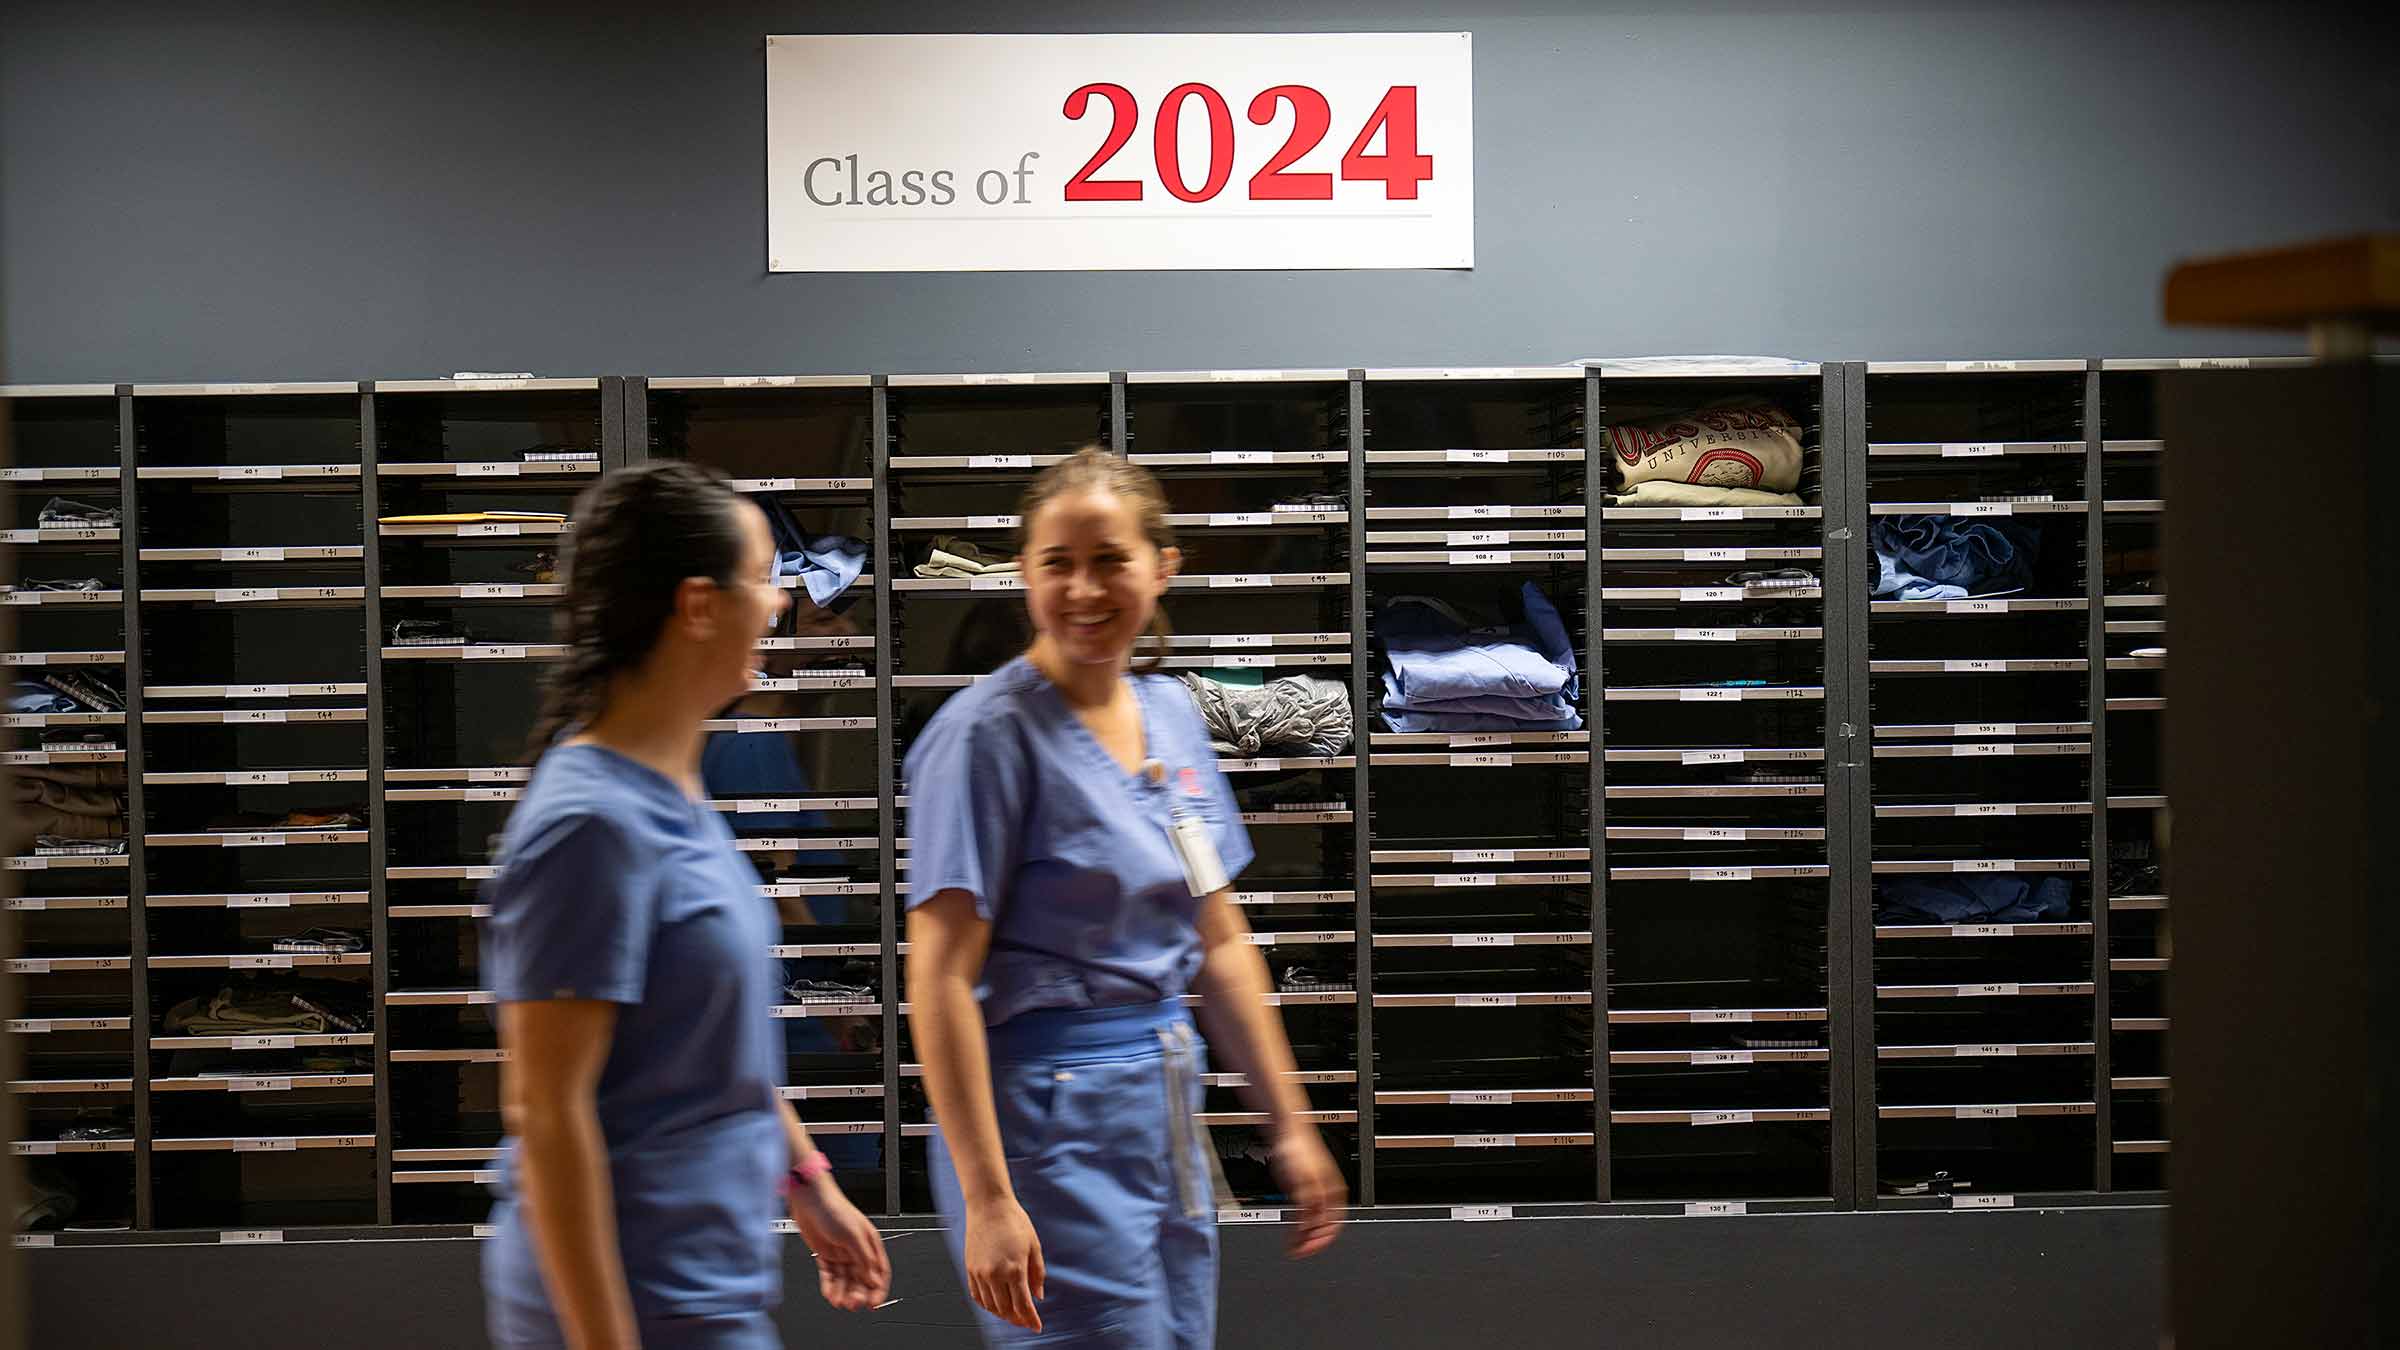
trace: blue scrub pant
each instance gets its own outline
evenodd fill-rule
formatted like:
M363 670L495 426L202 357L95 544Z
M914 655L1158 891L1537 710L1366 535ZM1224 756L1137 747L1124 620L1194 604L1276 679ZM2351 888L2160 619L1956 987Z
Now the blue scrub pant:
M752 1312L640 1319L638 1328L642 1350L779 1350L784 1343L768 1312ZM487 1296L487 1328L495 1350L562 1350L566 1342L549 1308L535 1308Z
M995 1106L1011 1183L1039 1238L1046 1269L1046 1295L1037 1305L1045 1327L1038 1336L977 1310L985 1347L1102 1346L1115 1350L1205 1350L1214 1344L1218 1262L1212 1158L1196 1114L1202 1104L1205 1055L1178 1001L1092 1010L1045 1010L1022 1014L989 1031ZM964 1278L964 1204L951 1158L938 1130L930 1144L931 1181L953 1260Z

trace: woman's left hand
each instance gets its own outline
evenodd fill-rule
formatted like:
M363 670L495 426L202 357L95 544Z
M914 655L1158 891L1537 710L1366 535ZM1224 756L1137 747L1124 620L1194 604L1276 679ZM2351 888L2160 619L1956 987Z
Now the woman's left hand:
M1272 1152L1272 1167L1278 1181L1299 1212L1290 1247L1290 1256L1295 1259L1310 1257L1330 1245L1338 1234L1349 1198L1345 1179L1313 1126L1299 1126L1281 1138Z
M788 1197L789 1212L817 1262L821 1293L830 1306L847 1312L871 1309L886 1301L890 1285L890 1266L880 1235L871 1222L845 1197L829 1174L794 1189Z

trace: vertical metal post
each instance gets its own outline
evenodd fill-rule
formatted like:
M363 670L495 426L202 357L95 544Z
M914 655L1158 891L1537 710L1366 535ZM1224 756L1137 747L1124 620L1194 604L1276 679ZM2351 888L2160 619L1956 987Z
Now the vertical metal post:
M2109 746L2106 715L2108 650L2104 591L2105 491L2100 360L2089 359L2083 375L2082 396L2086 538L2083 588L2087 603L2087 705L2091 728L2090 789L2093 808L2087 893L2092 924L2094 1148L2092 1189L2104 1192L2113 1189L2113 1122L2110 941L2110 916L2107 899L2109 860Z
M1608 1006L1609 937L1607 901L1607 803L1604 647L1604 506L1608 485L1602 375L1596 366L1584 371L1584 537L1586 593L1584 675L1588 709L1589 881L1593 1108L1596 1178L1594 1200L1608 1204L1614 1197Z
M385 794L388 747L388 703L381 652L383 625L380 536L379 419L374 383L359 384L361 528L367 722L366 777L370 864L367 879L372 967L375 1122L376 1223L393 1224L393 1151L395 1146L389 997L391 968L387 867L390 855L389 812Z
M1850 805L1838 852L1828 851L1843 880L1833 894L1847 920L1836 928L1846 945L1848 980L1830 989L1828 1044L1847 1048L1848 1081L1838 1086L1850 1113L1851 1173L1845 1193L1857 1208L1876 1207L1878 1115L1875 940L1872 891L1873 781L1870 572L1872 561L1868 442L1870 413L1866 395L1865 362L1841 363L1842 469L1838 507L1850 538L1830 542L1824 573L1828 624L1839 610L1845 638L1838 654L1828 642L1828 683L1840 682L1842 715L1855 735L1828 738L1828 792L1843 794ZM1833 468L1829 457L1827 500L1833 510Z
M121 633L124 650L125 727L121 742L126 764L130 1033L135 1144L134 1163L134 1228L143 1231L155 1227L153 1144L155 1129L151 1108L151 1007L148 960L145 764L142 628L140 592L139 429L131 384L118 384L115 389L120 460Z
M1110 372L1108 419L1108 445L1111 452L1121 456L1129 452L1130 433L1127 391L1127 372L1119 370Z
M1346 373L1349 600L1348 608L1354 717L1352 805L1355 1038L1359 1188L1353 1202L1364 1207L1376 1203L1376 1146L1371 869L1373 838L1371 766L1373 727L1370 715L1373 660L1369 631L1366 555L1367 521L1365 371L1354 367Z
M897 566L892 536L889 482L890 436L888 376L872 376L870 421L871 507L873 541L875 714L879 851L881 988L884 1007L881 1076L883 1095L884 1213L898 1214L902 1206L902 1149L899 1042L902 1030L898 946L902 932L899 915L903 900L896 871L898 753L894 685L896 667L893 575Z
M1859 1109L1857 1084L1860 1062L1853 987L1856 929L1868 920L1853 884L1864 870L1850 847L1872 810L1862 797L1860 776L1848 767L1866 747L1863 683L1850 661L1852 629L1865 617L1855 608L1864 589L1855 584L1867 521L1854 508L1852 487L1866 471L1860 429L1852 420L1843 363L1822 366L1820 393L1821 523L1823 735L1826 788L1824 803L1828 880L1826 894L1827 1093L1831 1116L1831 1194L1839 1208L1856 1208L1859 1182L1854 1118Z
M645 462L650 458L651 441L647 405L647 376L627 376L618 378L618 403L620 426L618 455L607 467L622 467Z

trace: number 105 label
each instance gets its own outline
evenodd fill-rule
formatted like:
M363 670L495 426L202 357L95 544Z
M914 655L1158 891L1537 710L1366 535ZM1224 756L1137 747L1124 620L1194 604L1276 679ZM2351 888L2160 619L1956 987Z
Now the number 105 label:
M1473 265L1472 46L1468 33L775 36L767 39L769 267L770 271L1041 270L1466 267Z

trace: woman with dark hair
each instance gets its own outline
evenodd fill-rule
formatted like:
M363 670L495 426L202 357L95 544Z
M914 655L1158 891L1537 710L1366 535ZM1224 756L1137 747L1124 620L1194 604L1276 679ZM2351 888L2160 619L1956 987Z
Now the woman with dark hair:
M500 1006L504 1192L483 1264L491 1336L500 1347L699 1347L747 1350L781 1344L768 1314L779 1298L778 1191L817 1258L822 1294L838 1309L872 1308L887 1291L890 1270L876 1231L834 1184L826 1160L782 1096L784 1054L769 1011L778 999L775 914L700 782L702 722L749 688L756 644L784 608L767 521L711 471L668 460L612 472L577 499L559 626L569 654L553 675L532 743L539 762L504 831L484 938L483 968Z
M1208 1056L1241 1075L1250 1103L1269 1117L1275 1171L1296 1212L1292 1254L1307 1256L1335 1239L1347 1185L1307 1116L1284 1027L1266 1000L1269 973L1228 890L1253 852L1198 708L1180 683L1154 674L1168 634L1158 601L1181 563L1161 489L1149 471L1094 446L1043 471L1019 505L1020 553L1033 638L1029 649L942 706L910 750L909 988L912 1024L939 1130L931 1142L932 1186L987 1345L1063 1345L1198 1350L1213 1344L1218 1282L1212 1158L1197 1120ZM1181 1001L1198 991L1205 1050Z

